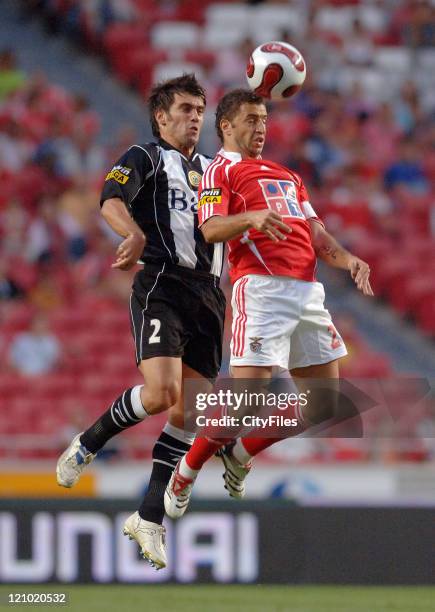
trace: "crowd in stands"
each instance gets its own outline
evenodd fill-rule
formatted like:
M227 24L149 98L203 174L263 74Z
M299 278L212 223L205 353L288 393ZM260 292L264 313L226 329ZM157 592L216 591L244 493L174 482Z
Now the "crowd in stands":
M104 148L99 142L99 119L85 98L49 83L43 73L28 75L21 70L11 49L0 52L0 353L0 394L18 417L12 422L0 410L0 437L22 431L22 422L45 437L66 423L74 395L86 416L99 414L124 385L137 382L125 304L130 291L131 275L110 270L116 237L100 219L98 207L99 192L104 175L114 160L136 138L128 126L113 136L113 145ZM266 155L300 172L310 189L312 202L332 233L372 265L375 292L431 336L435 336L435 180L434 8L431 2L336 2L219 3L231 10L290 10L301 16L302 28L279 20L279 39L295 43L306 56L309 74L303 89L293 100L274 105L270 110ZM248 53L257 43L256 32L244 33L231 45L166 48L159 43L162 22L187 25L213 33L210 22L217 18L216 3L206 1L100 0L34 0L25 2L24 17L42 15L51 32L68 35L89 51L103 53L112 72L145 95L153 80L184 66L196 68L209 94L210 116L221 92L241 84ZM350 376L389 376L392 371L389 359L369 348L346 316L336 320L351 351L343 372ZM345 458L342 446L315 451L316 458ZM354 446L347 455L364 461L372 457L371 448L356 452ZM418 459L433 458L433 450L419 443ZM411 458L408 450L391 450L391 458ZM128 434L142 443L144 433L140 427ZM33 400L29 405L26 393L31 387Z

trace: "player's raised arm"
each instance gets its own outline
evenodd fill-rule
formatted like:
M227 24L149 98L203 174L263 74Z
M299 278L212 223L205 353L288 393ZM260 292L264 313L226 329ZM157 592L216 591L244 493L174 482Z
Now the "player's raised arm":
M264 233L272 240L276 242L286 239L286 234L291 233L291 228L282 221L282 217L277 212L267 209L264 210L252 211L235 215L225 216L217 215L209 218L201 227L205 240L210 243L217 242L224 242L243 234L246 230L255 229Z
M113 268L117 268L123 270L129 270L135 265L142 254L146 240L143 232L131 217L124 202L120 198L116 197L105 200L101 209L101 214L112 229L124 239L118 247L116 253L116 260L112 265Z
M374 296L369 280L370 270L368 264L348 251L341 245L337 241L332 235L328 233L322 224L313 219L309 219L313 246L318 257L329 265L341 269L349 270L358 288L365 295Z

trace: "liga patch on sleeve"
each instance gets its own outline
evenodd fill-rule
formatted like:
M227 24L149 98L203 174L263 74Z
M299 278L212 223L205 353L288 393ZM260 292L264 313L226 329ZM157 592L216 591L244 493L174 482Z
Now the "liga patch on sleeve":
M212 189L205 189L201 192L201 196L199 200L198 206L200 207L209 204L222 204L222 190L219 188L214 188Z
M107 175L105 179L106 182L112 179L123 185L126 184L130 177L131 168L121 166L117 165L112 168L112 169Z

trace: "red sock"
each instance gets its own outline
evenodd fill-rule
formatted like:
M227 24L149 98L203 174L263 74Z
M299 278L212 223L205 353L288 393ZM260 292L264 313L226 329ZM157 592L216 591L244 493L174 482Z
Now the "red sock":
M297 418L299 424L295 427L289 428L287 437L244 437L240 440L247 453L252 457L274 444L288 437L293 437L303 432L307 429L307 422L304 418L303 413L298 405L292 407L289 406L285 414L286 417L291 418Z
M200 470L205 462L215 454L217 450L231 439L219 439L213 440L209 438L197 438L188 452L185 456L185 459L189 467L194 470Z
M281 438L243 438L241 441L243 446L246 450L252 457L256 455L263 450L276 443L281 441Z

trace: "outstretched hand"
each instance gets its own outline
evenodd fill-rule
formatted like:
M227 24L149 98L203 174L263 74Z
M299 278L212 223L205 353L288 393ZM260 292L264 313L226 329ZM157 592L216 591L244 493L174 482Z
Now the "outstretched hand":
M365 295L370 296L374 295L369 279L370 273L370 268L368 264L362 260L357 257L353 256L349 263L349 268L352 278L360 291Z

